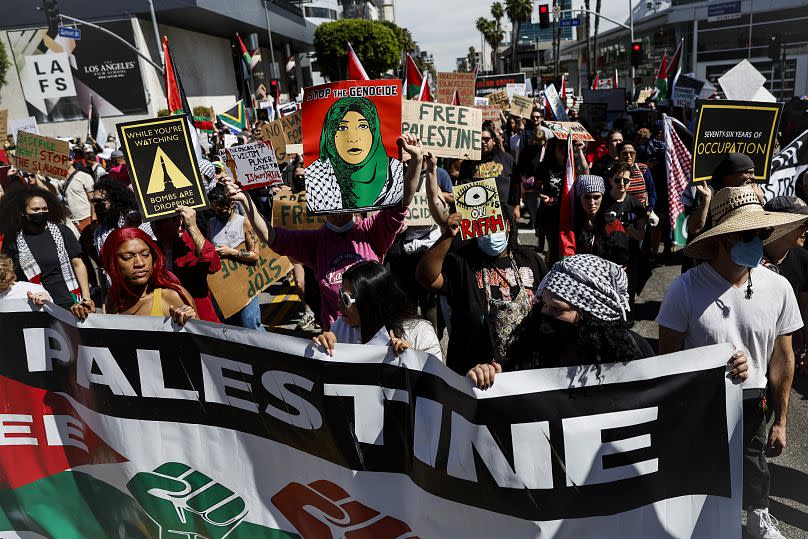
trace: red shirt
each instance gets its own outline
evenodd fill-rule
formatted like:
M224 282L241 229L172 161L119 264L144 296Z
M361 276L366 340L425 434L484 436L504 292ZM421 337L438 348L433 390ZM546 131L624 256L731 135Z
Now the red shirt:
M172 248L170 253L166 253L166 263L168 268L179 280L181 284L191 295L194 300L199 319L219 323L220 321L214 309L207 282L207 276L221 270L221 260L212 243L206 238L201 254L196 256L194 241L187 231L183 231L181 237L177 239Z

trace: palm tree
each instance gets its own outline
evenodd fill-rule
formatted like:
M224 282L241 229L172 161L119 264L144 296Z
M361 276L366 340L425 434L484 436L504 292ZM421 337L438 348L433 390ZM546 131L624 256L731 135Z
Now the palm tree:
M467 57L467 61L470 71L474 71L476 68L476 51L474 47L469 47Z
M504 8L500 2L494 2L491 7L491 13L494 19L489 29L489 34L486 39L491 47L492 67L496 72L499 72L499 63L497 60L498 49L504 39L504 33L501 22L505 14Z
M512 67L512 71L517 70L517 64L516 60L518 39L521 22L529 20L531 15L533 4L532 0L506 0L506 12L512 24L512 59L511 63Z
M476 29L480 32L481 38L481 63L480 70L484 72L485 42L485 37L488 27L490 21L489 21L483 17L479 17L476 21Z
M597 50L600 17L596 17L595 21L592 52L593 56L594 70L597 71L598 48ZM601 0L596 0L596 6L595 10L599 15L601 8Z

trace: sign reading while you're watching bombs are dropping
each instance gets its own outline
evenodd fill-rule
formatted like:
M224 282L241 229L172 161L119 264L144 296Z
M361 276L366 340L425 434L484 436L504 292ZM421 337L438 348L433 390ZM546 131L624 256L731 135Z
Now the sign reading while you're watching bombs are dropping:
M424 151L430 152L437 157L455 158L477 160L481 159L481 147L480 140L482 124L482 110L475 108L414 101L402 101L402 133L418 134Z

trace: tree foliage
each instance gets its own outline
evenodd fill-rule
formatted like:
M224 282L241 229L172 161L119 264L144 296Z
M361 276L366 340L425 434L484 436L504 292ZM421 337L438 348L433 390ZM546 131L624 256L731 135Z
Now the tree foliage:
M400 50L403 52L412 52L416 49L416 44L410 31L397 25L391 21L382 21L380 22L394 32L398 40Z
M516 60L517 56L518 36L521 23L530 20L533 5L532 0L506 0L506 13L512 24L512 41L511 45L512 55L512 60L511 67L512 71L518 71L519 69Z
M321 24L314 33L314 46L321 73L331 81L345 80L348 54L349 41L371 79L378 78L383 73L398 66L400 62L401 54L399 38L391 28L381 22L357 19L342 19L337 21Z
M2 40L0 40L0 89L7 84L6 76L7 72L10 66L10 64L6 50Z

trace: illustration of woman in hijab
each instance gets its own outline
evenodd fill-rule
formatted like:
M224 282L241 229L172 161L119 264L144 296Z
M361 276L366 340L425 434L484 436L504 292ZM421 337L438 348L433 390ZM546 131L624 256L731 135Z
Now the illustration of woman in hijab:
M322 129L319 158L306 168L306 183L309 211L322 213L335 210L356 210L365 208L390 206L399 203L403 195L403 165L399 160L388 156L383 143L379 117L375 104L367 98L357 97L347 97L336 101L327 112Z

